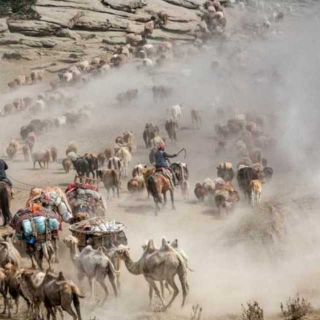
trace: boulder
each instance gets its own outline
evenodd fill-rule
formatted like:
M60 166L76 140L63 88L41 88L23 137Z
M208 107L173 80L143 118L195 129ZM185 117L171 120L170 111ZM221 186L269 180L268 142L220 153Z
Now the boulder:
M147 4L146 0L102 0L102 3L107 6L111 7L112 9L133 13L138 9L140 9L146 6Z
M0 19L0 33L6 32L8 30L8 26L5 19Z
M88 11L75 22L73 29L77 29L89 31L106 31L110 30L117 31L125 31L128 27L128 22L114 15L104 13L100 13L92 12Z
M66 37L76 41L81 40L81 36L75 32L68 29L61 29L56 35L56 36L61 37Z
M126 44L126 40L125 37L109 37L107 38L102 40L102 44L103 43L110 45L124 45Z
M192 24L184 23L170 22L166 25L162 26L162 29L169 32L180 33L187 33L191 32L194 28L194 25Z
M38 41L26 39L20 39L20 40L19 44L24 45L30 47L37 48L41 48L43 47L43 43L42 45L41 41Z
M166 2L174 5L183 7L189 9L199 9L200 5L195 2L194 2L190 0L162 0Z
M46 40L42 40L40 41L42 44L44 48L52 48L56 46L57 45L56 42L52 41L54 40L49 40L50 39Z
M37 53L33 52L23 51L24 52L18 51L14 51L10 52L7 52L3 54L2 58L8 60L35 60L39 58Z
M0 46L2 45L6 45L19 44L20 38L16 38L9 36L11 37L8 37L0 38Z
M9 20L7 21L10 32L17 33L19 33L30 36L48 36L53 35L58 32L61 28L61 27L55 24L42 21L32 20Z

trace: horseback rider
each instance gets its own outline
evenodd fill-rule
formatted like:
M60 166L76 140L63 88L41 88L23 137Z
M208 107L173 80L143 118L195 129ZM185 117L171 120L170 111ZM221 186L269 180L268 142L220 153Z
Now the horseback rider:
M6 162L2 159L0 159L0 183L3 182L9 187L11 194L12 198L14 198L13 186L11 181L7 176L5 171L9 168Z
M8 166L6 162L2 159L0 159L0 181L6 182L5 183L11 188L13 187L12 183L7 176L5 171L8 169Z
M177 154L175 154L171 155L165 152L165 145L166 144L162 143L158 146L158 149L155 154L155 159L156 165L155 163L156 169L157 171L163 169L170 171L170 172L172 176L172 181L175 186L177 185L176 176L172 169L170 167L168 163L167 159L177 157Z

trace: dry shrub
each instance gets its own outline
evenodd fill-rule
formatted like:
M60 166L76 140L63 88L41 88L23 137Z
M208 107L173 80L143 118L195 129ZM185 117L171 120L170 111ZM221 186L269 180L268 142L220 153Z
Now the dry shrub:
M311 304L305 299L298 296L295 299L289 298L287 302L286 303L286 308L284 307L282 303L281 304L281 309L282 313L286 320L298 320L300 319L308 313L311 309Z
M193 304L190 320L201 320L202 311L202 307L198 304L194 305Z
M254 302L249 301L247 304L247 309L242 305L243 310L241 318L243 320L262 320L264 319L264 315L263 310L259 305L257 301L252 301Z

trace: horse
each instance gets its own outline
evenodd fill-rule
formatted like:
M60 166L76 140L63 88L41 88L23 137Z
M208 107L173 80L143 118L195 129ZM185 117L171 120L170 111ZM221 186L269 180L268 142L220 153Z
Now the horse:
M2 212L3 218L3 222L4 220L2 227L5 227L10 221L12 217L11 213L10 208L12 197L11 191L8 185L4 182L0 182L0 211Z
M165 206L167 202L167 198L166 194L169 190L170 194L172 207L172 210L175 210L174 197L174 187L171 181L170 182L170 178L163 174L162 172L156 171L155 173L148 178L148 185L147 183L148 189L152 194L155 204L156 208L155 209L155 213L157 216L160 209L159 203L161 203ZM163 196L164 204L162 200L162 199L162 195Z

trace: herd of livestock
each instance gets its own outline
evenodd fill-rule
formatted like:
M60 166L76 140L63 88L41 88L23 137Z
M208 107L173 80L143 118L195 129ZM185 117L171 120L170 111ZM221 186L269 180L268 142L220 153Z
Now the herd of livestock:
M88 228L100 228L107 234L117 234L116 222L102 220L108 206L97 186L101 181L107 191L108 198L121 196L121 182L126 181L129 193L145 193L154 200L156 215L165 205L169 191L173 210L175 207L175 193L179 187L185 202L191 201L188 164L184 162L170 163L171 172L175 175L176 184L165 174L155 168L155 154L159 146L166 142L176 146L181 132L185 109L182 104L175 104L166 109L165 135L161 132L159 123L147 122L138 135L142 137L149 154L149 164L133 163L140 139L131 131L124 132L115 137L115 144L96 154L89 151L80 155L78 143L72 142L68 143L62 162L63 169L68 173L75 169L77 179L64 192L59 188L32 189L25 208L17 213L11 221L15 234L4 235L0 241L0 293L3 297L5 314L11 315L12 299L18 312L21 298L28 305L28 314L33 319L43 318L43 306L47 312L47 319L56 319L57 310L63 318L63 310L74 318L81 320L80 300L85 297L78 286L61 272L57 274L52 271L52 263L58 260L59 225L63 222ZM183 49L170 41L164 41L158 44L148 44L148 37L158 25L167 24L168 15L161 11L152 17L141 34L127 34L126 39L127 44L117 49L109 61L97 57L87 61L83 61L58 74L58 78L50 82L50 89L33 97L18 98L3 107L2 116L12 116L18 112L28 112L33 116L38 116L50 109L58 110L62 114L51 119L34 119L20 128L20 138L11 140L5 151L10 160L15 159L21 149L25 161L32 160L34 169L39 164L40 168L48 169L50 161L58 162L58 149L52 145L34 152L38 136L66 128L75 128L91 120L98 107L93 103L84 104L79 108L77 98L64 89L72 87L78 90L95 79L107 77L129 61L136 64L139 71L161 68L166 62L182 56ZM259 206L264 183L269 183L274 173L264 155L272 152L276 146L276 140L268 134L271 120L267 114L228 112L223 108L217 108L217 119L225 122L215 124L215 154L222 158L230 149L237 160L236 166L228 161L218 163L216 178L210 177L194 185L194 194L200 203L207 201L209 205L215 206L220 214L231 213L241 197L235 186L234 179L244 197L252 207ZM184 304L189 291L188 278L188 257L178 244L178 240L168 241L163 238L160 247L156 247L152 239L144 247L140 259L133 261L126 241L119 243L108 240L108 244L96 245L96 238L86 237L84 246L79 244L84 239L73 234L65 237L63 241L69 252L81 286L83 278L89 279L93 301L95 296L93 281L99 283L105 293L104 304L109 294L105 279L109 279L116 297L121 293L121 277L120 266L123 261L130 274L143 275L149 286L150 304L154 292L160 300L164 311L170 307L179 293L175 280L176 275L181 283ZM201 50L210 36L222 34L226 25L225 9L217 0L207 0L203 7L204 30L194 44L195 50ZM36 84L45 78L44 70L33 70L29 77L23 75L8 84L10 90L16 90L19 86ZM153 85L152 92L154 103L165 103L174 93L174 87L167 85ZM118 104L129 106L141 93L138 89L132 88L115 96ZM201 130L203 121L202 109L192 108L189 118L194 130ZM23 244L32 263L32 269L22 268ZM168 304L164 300L165 290L174 291ZM98 217L102 219L93 227L90 223ZM48 261L49 269L44 271L44 259ZM274 19L280 20L284 17L278 13ZM102 211L98 215L98 206Z

